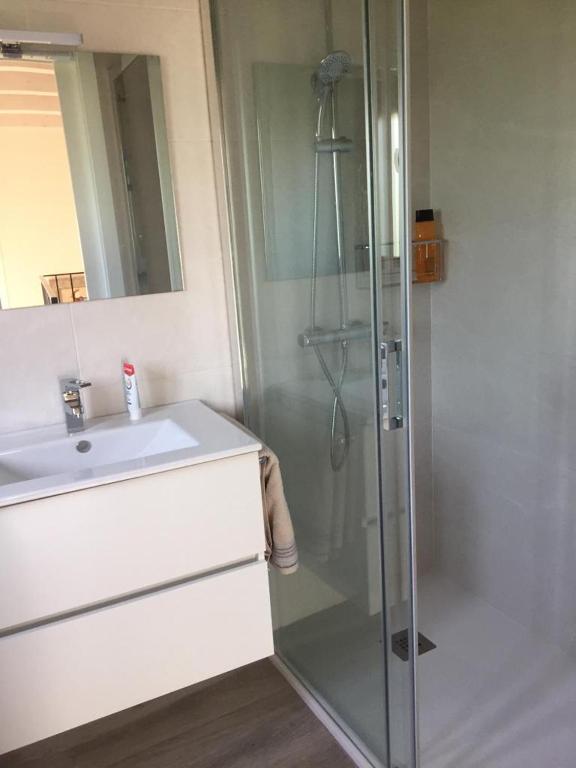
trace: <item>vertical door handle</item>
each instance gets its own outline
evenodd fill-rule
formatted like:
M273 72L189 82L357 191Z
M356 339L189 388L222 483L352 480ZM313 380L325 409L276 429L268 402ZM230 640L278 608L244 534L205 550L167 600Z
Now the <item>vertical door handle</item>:
M381 378L383 429L390 431L401 429L404 425L402 394L402 341L398 339L386 340L381 343Z

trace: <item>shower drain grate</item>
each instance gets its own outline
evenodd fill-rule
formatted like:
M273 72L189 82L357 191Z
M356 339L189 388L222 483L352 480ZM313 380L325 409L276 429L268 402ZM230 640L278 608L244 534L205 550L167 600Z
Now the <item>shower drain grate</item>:
M396 633L392 637L392 650L398 657L404 661L408 661L410 653L410 641L408 629L404 629ZM418 654L419 656L436 648L435 644L421 633L418 633Z

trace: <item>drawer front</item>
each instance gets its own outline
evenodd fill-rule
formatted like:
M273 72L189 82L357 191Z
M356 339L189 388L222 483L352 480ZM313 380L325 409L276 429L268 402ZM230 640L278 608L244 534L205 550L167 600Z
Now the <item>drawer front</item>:
M12 627L179 579L253 557L264 552L264 529L257 453L243 455L25 503L0 509L0 629Z
M115 606L0 639L0 754L10 750L189 685L272 654L273 647L266 563L260 562Z

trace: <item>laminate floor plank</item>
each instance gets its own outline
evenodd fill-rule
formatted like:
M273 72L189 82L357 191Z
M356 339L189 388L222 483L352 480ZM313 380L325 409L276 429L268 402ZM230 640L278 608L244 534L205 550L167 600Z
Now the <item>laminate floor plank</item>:
M74 729L0 757L0 768L353 768L353 764L328 732L269 661L265 660Z

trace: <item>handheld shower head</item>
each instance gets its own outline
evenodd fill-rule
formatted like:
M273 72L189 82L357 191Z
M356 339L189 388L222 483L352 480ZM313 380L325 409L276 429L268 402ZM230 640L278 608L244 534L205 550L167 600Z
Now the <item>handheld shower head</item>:
M330 53L321 61L317 71L320 82L324 84L329 84L337 82L342 76L350 71L351 63L350 55L345 51L335 51Z
M346 51L338 50L330 53L322 60L313 75L311 80L313 89L319 99L329 87L330 88L341 79L343 75L349 72L351 68L351 57Z

